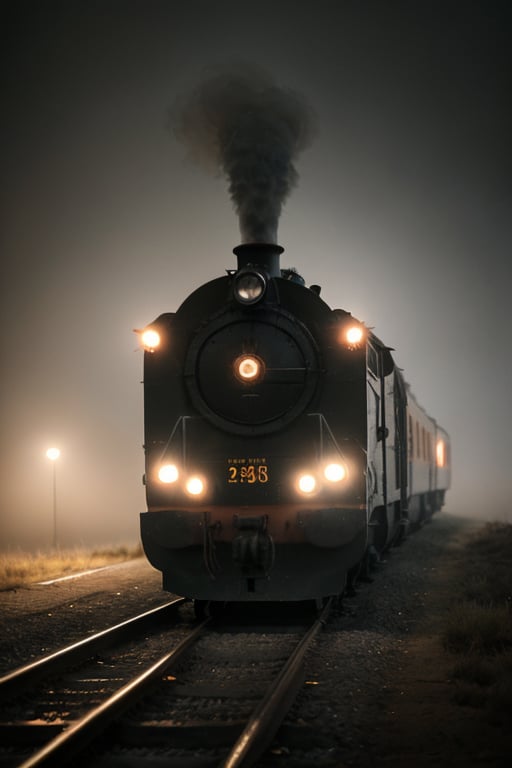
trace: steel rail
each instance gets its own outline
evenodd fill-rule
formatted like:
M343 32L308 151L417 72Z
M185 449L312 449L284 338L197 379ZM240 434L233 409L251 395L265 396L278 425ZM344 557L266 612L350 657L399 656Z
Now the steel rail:
M252 766L270 744L295 698L302 682L303 672L302 663L306 652L321 628L325 625L332 606L332 597L326 604L321 614L300 641L263 698L253 712L247 724L226 759L219 764L219 768L237 768L242 765L246 768Z
M148 692L151 686L155 685L182 657L203 632L206 626L213 619L207 618L196 627L172 650L138 676L127 683L111 696L53 739L19 766L19 768L40 768L44 766L63 765L106 730L113 720Z
M136 628L142 627L164 617L166 613L175 609L186 600L182 597L178 597L169 602L140 614L72 644L62 648L29 664L17 668L0 678L0 701L4 701L13 695L17 695L50 674L56 673L69 666L83 661L103 649L129 635Z

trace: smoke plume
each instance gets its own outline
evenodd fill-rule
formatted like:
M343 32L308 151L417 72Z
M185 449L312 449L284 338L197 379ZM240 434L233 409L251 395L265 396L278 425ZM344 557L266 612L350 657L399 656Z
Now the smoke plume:
M282 207L299 176L293 163L299 153L311 143L314 135L314 122L312 113L297 93L277 87L269 76L261 71L238 66L235 74L220 74L202 83L194 93L177 101L171 114L171 126L176 136L188 146L190 156L211 171L225 173L229 182L229 191L239 218L242 243L258 242L276 243L278 223Z

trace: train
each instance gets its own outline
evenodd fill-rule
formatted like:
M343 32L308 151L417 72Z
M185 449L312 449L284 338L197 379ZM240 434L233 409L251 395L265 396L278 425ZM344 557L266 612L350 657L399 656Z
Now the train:
M144 437L146 510L140 514L141 539L148 561L162 573L163 589L192 599L199 604L237 602L325 601L326 597L342 595L351 581L443 506L450 483L450 435L419 405L387 346L366 325L344 310L331 308L321 297L321 287L307 284L294 268L281 268L281 245L251 242L234 247L237 267L195 289L174 313L163 313L139 333L144 350Z

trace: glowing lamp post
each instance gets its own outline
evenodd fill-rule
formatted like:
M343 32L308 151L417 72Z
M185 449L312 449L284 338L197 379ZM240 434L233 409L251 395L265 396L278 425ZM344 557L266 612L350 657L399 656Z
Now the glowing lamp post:
M57 531L57 495L56 472L57 460L60 455L60 450L55 447L47 449L46 454L47 458L52 462L53 466L53 548L56 549L58 544Z

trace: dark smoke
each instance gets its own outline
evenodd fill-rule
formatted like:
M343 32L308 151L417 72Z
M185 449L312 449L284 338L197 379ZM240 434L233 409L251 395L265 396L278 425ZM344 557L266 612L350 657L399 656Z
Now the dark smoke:
M229 178L229 191L239 218L242 243L259 242L276 243L278 223L283 204L299 178L293 163L299 152L309 145L314 135L314 121L311 111L296 93L278 88L264 72L238 67L236 74L218 75L201 84L193 94L177 102L171 116L171 124L176 136L188 146L192 157L210 170L223 172Z

